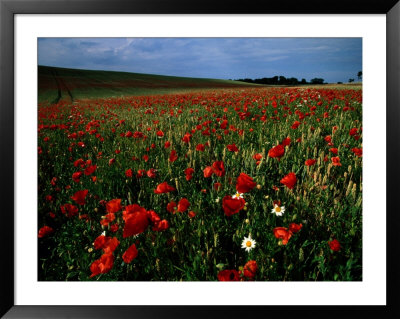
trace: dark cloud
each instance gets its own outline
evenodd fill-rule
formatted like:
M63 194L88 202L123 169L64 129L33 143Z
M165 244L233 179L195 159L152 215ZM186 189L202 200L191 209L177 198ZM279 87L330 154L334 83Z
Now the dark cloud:
M40 38L38 42L38 64L64 67L109 70L194 77L221 78L229 78L234 79L246 77L250 78L269 77L276 75L310 79L316 76L321 77L330 82L347 81L349 77L354 77L362 68L362 38L356 38Z

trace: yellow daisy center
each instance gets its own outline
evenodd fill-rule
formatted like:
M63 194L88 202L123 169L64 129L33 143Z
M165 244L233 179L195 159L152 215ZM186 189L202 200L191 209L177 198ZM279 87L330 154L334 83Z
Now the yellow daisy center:
M247 247L251 247L252 244L251 241L247 241L246 244Z
M238 193L236 193L236 197L239 198L240 196L240 194Z
M275 211L279 213L280 211L281 213L281 208L278 206L276 206L275 209Z

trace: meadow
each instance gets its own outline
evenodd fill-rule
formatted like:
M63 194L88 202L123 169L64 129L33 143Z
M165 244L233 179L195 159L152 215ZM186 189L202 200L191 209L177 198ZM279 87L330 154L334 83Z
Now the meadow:
M355 86L264 87L229 81L179 78L86 71L82 75L67 69L54 69L41 67L39 71L38 130L38 279L46 281L80 280L127 281L362 281L362 90Z

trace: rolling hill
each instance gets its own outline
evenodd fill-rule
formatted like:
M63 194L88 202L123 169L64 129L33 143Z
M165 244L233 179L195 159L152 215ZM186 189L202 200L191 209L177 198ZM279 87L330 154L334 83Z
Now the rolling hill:
M145 95L164 94L177 92L207 89L229 88L252 87L260 86L236 81L212 79L178 77L135 73L108 71L100 71L62 68L43 66L38 66L38 103L46 101L53 103L66 99L72 101L76 99L101 98L135 95Z

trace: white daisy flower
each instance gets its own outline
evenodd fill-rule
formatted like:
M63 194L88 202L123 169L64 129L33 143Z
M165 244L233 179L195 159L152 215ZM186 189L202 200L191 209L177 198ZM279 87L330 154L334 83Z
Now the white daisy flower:
M243 242L242 240L242 245L241 247L245 249L248 252L254 248L255 248L256 244L256 241L252 239L250 234L249 233L249 237L244 237Z
M243 198L243 194L238 192L236 192L236 194L232 196L232 199L236 199Z
M275 204L273 209L272 209L271 213L275 213L277 217L278 216L282 216L285 211L285 207L284 206L280 206L276 204Z

